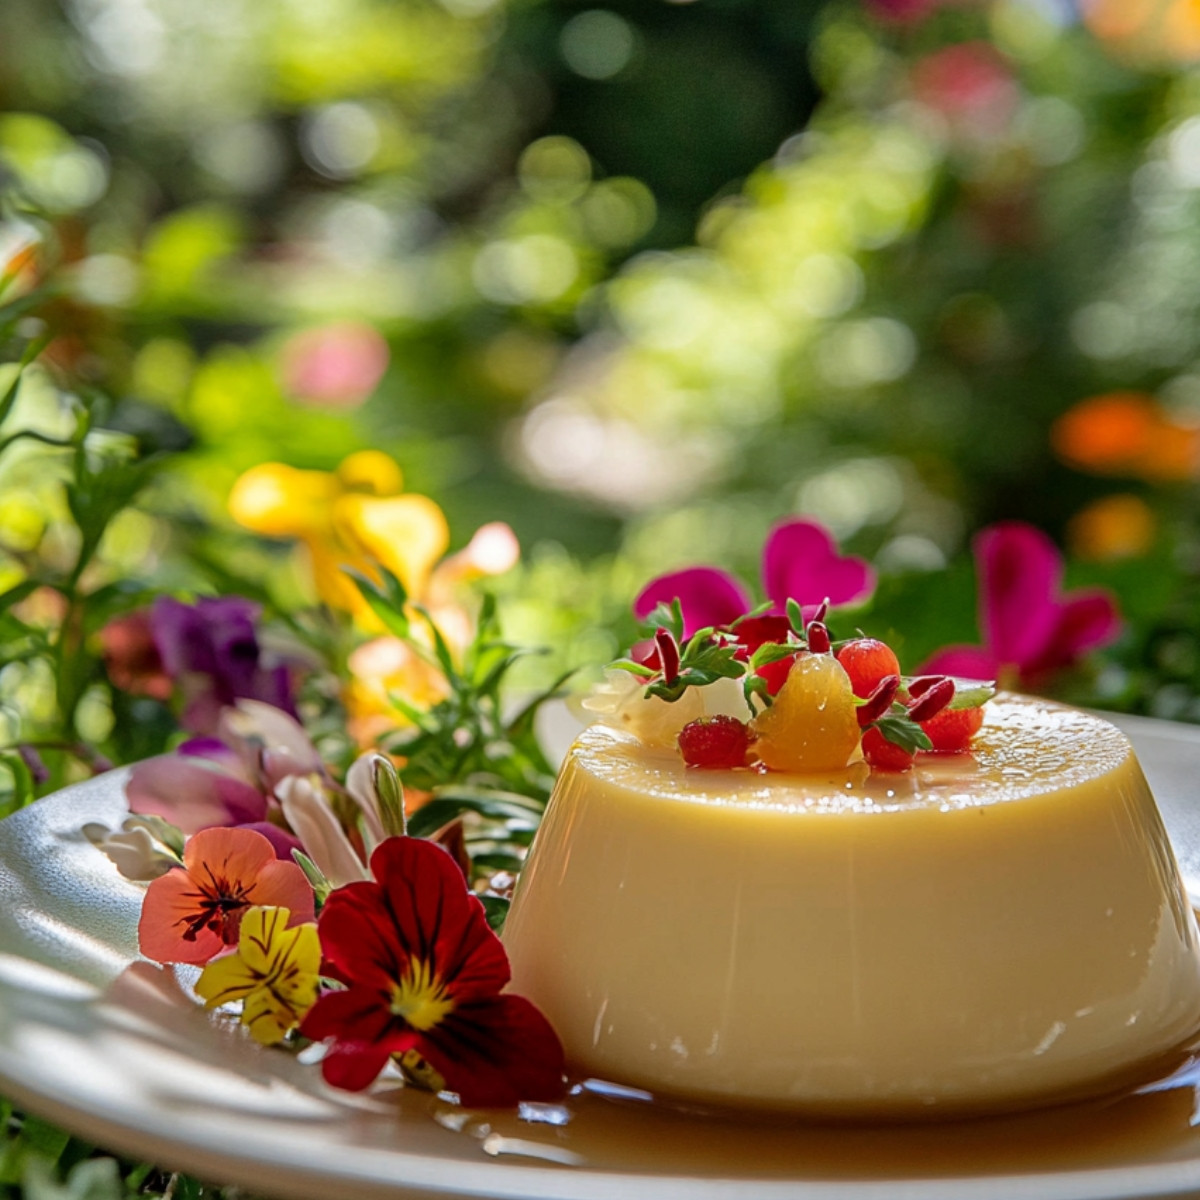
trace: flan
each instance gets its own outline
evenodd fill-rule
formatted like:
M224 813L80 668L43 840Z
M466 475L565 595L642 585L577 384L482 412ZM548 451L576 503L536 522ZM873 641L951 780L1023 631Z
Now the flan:
M1169 842L1134 752L1122 733L1100 718L1042 700L1003 695L991 701L970 755L922 756L905 775L870 772L863 762L822 776L687 768L677 753L597 724L584 731L569 753L517 889L504 936L513 971L512 988L542 1008L560 1036L574 1071L695 1104L782 1111L820 1117L890 1118L999 1111L1071 1099L1122 1086L1200 1028L1200 942Z

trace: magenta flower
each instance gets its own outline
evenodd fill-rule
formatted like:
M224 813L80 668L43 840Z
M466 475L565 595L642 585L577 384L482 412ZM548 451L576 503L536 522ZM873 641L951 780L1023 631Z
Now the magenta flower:
M1088 651L1111 643L1120 634L1121 624L1115 600L1105 589L1085 589L1062 594L1063 559L1049 537L1038 529L1020 522L1002 522L980 531L973 543L979 589L979 623L983 639L982 646L956 645L943 648L921 667L921 673L942 673L981 679L996 679L1006 686L1035 686L1060 669L1074 664Z
M782 522L772 529L764 545L762 565L763 586L776 614L784 614L789 598L800 604L809 618L824 600L835 606L866 600L874 589L875 577L872 568L861 558L840 555L833 537L823 526L810 520L798 519ZM652 580L634 600L634 615L643 620L658 604L680 599L686 635L704 627L726 625L753 608L751 595L735 577L717 568L700 566L669 573Z

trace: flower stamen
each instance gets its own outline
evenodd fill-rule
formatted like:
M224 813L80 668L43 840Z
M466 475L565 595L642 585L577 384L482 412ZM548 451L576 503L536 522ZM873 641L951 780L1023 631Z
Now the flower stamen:
M441 1022L455 1007L454 1001L449 998L444 982L434 971L427 961L413 958L409 960L409 971L399 982L393 984L390 1010L393 1015L400 1017L416 1030L427 1031Z

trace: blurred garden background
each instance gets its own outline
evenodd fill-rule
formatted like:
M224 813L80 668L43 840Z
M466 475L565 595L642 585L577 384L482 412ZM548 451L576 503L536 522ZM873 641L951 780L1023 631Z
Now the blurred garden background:
M878 570L878 588L852 621L892 641L909 669L949 642L980 642L972 536L1001 520L1034 524L1063 550L1067 588L1106 587L1122 612L1121 636L1083 661L1024 682L1093 705L1200 722L1200 5L1193 0L638 0L4 0L0 7L0 813L107 764L145 758L176 741L189 686L151 637L154 598L244 597L258 607L253 654L300 679L299 709L334 760L397 724L422 685L410 661L358 612L339 569L380 559L418 599L469 627L474 604L461 585L485 576L509 640L550 650L515 667L518 691L615 657L635 634L628 603L648 577L685 563L719 563L754 583L765 532L787 515L810 516ZM26 1154L15 1117L0 1177L16 1187Z

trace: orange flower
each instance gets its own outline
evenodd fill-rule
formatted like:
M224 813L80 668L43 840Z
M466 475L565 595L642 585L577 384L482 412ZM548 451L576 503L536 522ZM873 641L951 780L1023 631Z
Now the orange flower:
M153 881L145 894L138 932L142 955L156 962L204 964L226 948L237 944L243 915L253 906L275 906L290 909L292 925L314 920L314 892L297 864L278 860L270 842L261 834L248 829L215 827L197 832L185 845L182 868L173 870Z
M1072 553L1078 558L1093 561L1110 561L1140 556L1150 549L1156 533L1156 519L1148 505L1139 496L1121 493L1107 496L1090 504L1072 517L1068 526L1068 539Z
M1051 444L1057 455L1070 467L1098 474L1128 476L1158 483L1192 479L1200 462L1200 426L1179 424L1149 395L1131 392L1116 392L1096 396L1080 402L1057 420L1051 430Z

